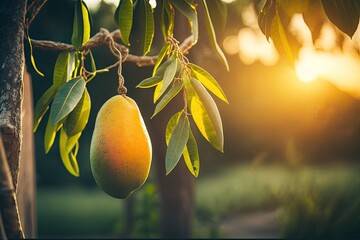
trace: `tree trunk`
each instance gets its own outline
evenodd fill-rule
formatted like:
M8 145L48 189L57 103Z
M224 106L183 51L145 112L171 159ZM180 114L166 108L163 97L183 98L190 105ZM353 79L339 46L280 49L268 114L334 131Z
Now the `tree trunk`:
M162 238L190 238L192 226L194 198L194 178L188 170L182 157L172 172L167 177L165 174L165 155L166 151L165 136L165 131L166 125L170 118L171 114L175 113L176 109L180 110L183 106L182 98L177 98L172 100L167 107L166 111L159 115L155 119L151 121L150 129L154 148L153 151L154 159L153 163L155 167L157 184L160 196L160 227ZM189 21L181 14L176 14L175 23L175 37L182 42L191 32L187 23ZM156 18L160 18L160 7L155 9ZM161 6L160 0L158 5Z
M23 84L22 82L24 63L24 48L23 44L24 34L24 16L26 3L25 0L17 0L15 1L3 1L0 5L0 30L1 34L0 41L0 50L1 48L0 62L0 130L3 136L6 151L13 182L15 189L17 186L17 182L19 167L19 161L21 142L21 111Z
M33 101L31 79L29 74L25 69L24 74L24 99L22 109L23 109L22 120L22 144L20 156L20 165L17 194L20 218L25 236L28 238L35 238L36 236L36 198L36 174L34 149L33 126Z
M23 84L22 80L23 76L24 60L24 48L23 44L24 34L24 19L26 4L26 0L17 0L15 1L2 1L0 5L0 47L1 51L0 56L0 132L4 141L4 153L7 153L2 158L8 161L9 168L12 178L7 181L7 174L2 174L1 179L3 183L7 183L7 189L1 189L2 193L1 196L6 197L0 204L2 210L1 213L8 238L18 238L23 237L17 213L18 210L14 192L17 187L18 174L20 161L19 161L22 138L22 124L21 120ZM5 207L11 202L12 209Z
M161 233L163 238L191 238L191 233L192 225L194 198L194 178L188 170L182 158L173 171L167 176L165 174L165 148L157 150L157 158L155 162L157 173L159 191L161 196Z

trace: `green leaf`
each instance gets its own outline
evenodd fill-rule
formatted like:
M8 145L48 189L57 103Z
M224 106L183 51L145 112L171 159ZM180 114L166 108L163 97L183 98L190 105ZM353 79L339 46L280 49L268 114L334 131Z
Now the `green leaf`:
M196 9L194 5L189 5L189 3L185 1L181 0L170 0L170 1L182 14L188 18L191 27L191 31L193 36L193 46L198 40L198 21Z
M165 42L168 36L173 36L174 22L174 18L175 14L173 6L169 3L169 0L163 0L162 3L162 7L160 21L160 25L162 32L163 37Z
M50 112L50 122L51 126L58 122L68 115L76 106L80 100L83 94L85 86L85 82L83 78L76 78L69 81L62 86L56 96L52 104Z
M180 61L176 58L174 58L171 63L166 69L164 74L162 87L159 94L159 97L161 97L163 93L167 90L168 86L169 86L179 70L181 65Z
M347 0L322 0L323 7L327 16L332 23L342 31L348 35L349 37L353 36L358 26L359 22L359 16L357 12L356 6L353 1Z
M202 2L204 7L206 18L206 24L209 37L210 43L220 59L224 64L227 70L228 72L229 70L229 66L226 58L219 45L218 45L215 32L210 15L207 4L208 3L204 0Z
M197 79L191 78L191 85L194 89L190 88L188 90L190 97L190 107L192 116L198 128L207 141L217 149L223 153L223 141L224 143L223 135L223 131L221 118L217 107L214 101L206 90Z
M280 17L277 13L272 21L271 30L271 37L277 50L278 50L280 54L285 54L285 55L290 61L292 64L294 61L294 54L291 47L289 40L284 29L284 27Z
M155 86L162 80L162 76L158 76L154 75L156 76L145 79L136 86L138 88L149 88Z
M82 133L83 132L80 132L72 136L71 137L67 135L68 138L66 144L66 150L68 153L75 147L76 147L77 144L80 137Z
M74 155L77 156L79 148L79 144L78 141L77 141L74 148L75 148L74 151Z
M60 138L59 143L60 155L63 163L65 167L68 171L70 173L74 176L78 177L79 175L79 169L78 164L76 160L70 153L66 147L68 141L68 137L65 132L63 128L62 128L60 132Z
M118 25L120 32L121 32L122 40L125 44L129 46L130 45L129 41L129 37L131 32L133 17L133 1L131 0L120 0L119 4L115 12L115 20Z
M91 66L92 72L94 75L94 76L96 75L97 71L95 60L94 58L91 50L89 50L89 53L91 62Z
M81 71L81 67L82 63L81 65L83 54L83 52L78 52L80 51L76 52L75 51L74 67L73 73L72 74L72 78L75 78L77 76L82 75Z
M262 0L259 4L259 9L260 11L258 15L258 22L260 30L261 30L266 37L268 41L269 41L271 29L271 26L276 13L276 4L274 1L270 0Z
M67 80L71 79L76 76L72 76L76 74L74 70L75 70L75 60L76 62L75 52L70 52L69 55L69 57L67 69Z
M145 55L150 51L154 35L155 27L154 21L153 10L151 6L147 0L138 0L135 4L134 13L134 17L132 30L130 35L131 47L130 51L134 52L134 54L138 54Z
M166 175L168 175L174 168L178 162L182 154L188 140L189 136L189 124L188 117L184 114L180 116L180 118L171 135L166 153L165 161Z
M199 157L197 145L196 141L190 128L189 129L189 138L184 149L183 154L185 162L191 173L196 177L198 176L200 163L199 162ZM182 111L175 113L170 119L166 127L166 131L165 136L167 146L168 144L171 136L175 127L176 126L183 111Z
M150 50L152 45L155 29L155 25L154 21L153 10L150 4L147 0L144 0L145 8L145 12L146 20L145 25L146 23L146 29L144 38L144 42L143 55L146 55Z
M159 66L164 58L167 54L170 48L170 46L169 42L166 42L160 51L158 55L158 57L154 65L153 72L153 76L154 76Z
M308 1L308 5L307 9L302 13L304 21L310 30L311 31L313 43L315 44L315 42L319 37L321 33L321 30L325 22L328 21L322 5L321 0L310 0L312 1Z
M295 0L297 1L291 0L278 0L278 3L279 5L289 17L291 17L295 14L298 13L302 13L307 10L309 0ZM313 1L315 0L311 0L309 1Z
M57 89L55 86L51 86L40 98L37 102L35 107L34 114L34 125L33 130L35 133L43 117L49 108L49 105L50 103L54 98L57 91Z
M50 119L48 119L48 120L45 132L44 139L44 149L46 154L48 153L52 146L54 142L56 135L57 131L58 131L62 124L58 123L53 125L52 127L50 124Z
M353 2L355 6L358 16L360 17L360 2L357 0L353 0Z
M45 75L39 70L37 69L39 68L37 68L33 54L33 52L31 40L29 34L28 37L27 37L30 49L30 54L31 62L33 66L33 67L38 74L43 77Z
M90 38L90 33L91 29L90 22L90 18L88 9L85 3L81 0L76 0L73 27L73 31L71 40L72 44L76 50L79 50L81 46L85 44Z
M225 102L229 104L228 100L225 95L222 89L215 79L205 70L202 68L194 64L191 64L190 62L189 67L190 67L192 72L192 76L198 80L210 91L219 98Z
M213 20L212 22L214 26L215 31L217 32L221 32L225 29L227 18L227 4L225 3L221 0L206 0L206 4L207 4L211 19Z
M68 116L64 124L64 129L68 136L72 136L80 132L82 132L86 125L87 124L90 113L91 105L91 101L90 96L86 88L85 89L82 97L74 109Z
M164 96L159 102L156 106L155 109L154 113L151 118L152 118L164 108L171 100L172 99L178 94L183 87L183 83L181 82L176 82Z
M198 150L197 143L191 129L189 129L189 138L183 152L184 160L190 172L196 177L198 176L200 167L200 162Z
M160 92L162 88L163 84L163 81L160 81L156 86L155 91L154 89L153 101L154 103L158 100L160 96Z
M138 88L149 88L154 86L160 82L163 78L165 71L167 68L172 62L171 60L168 60L161 65L160 66L152 77L145 79L136 86Z
M66 52L60 52L60 53L57 58L54 69L53 80L53 85L57 86L58 87L60 86L67 81L68 73L67 69L68 67L69 56L69 52L65 51Z
M72 165L74 170L78 172L79 172L79 171L78 167L79 169L75 153L71 152L69 154L69 160ZM79 176L79 173L78 174L78 175L73 175L75 176Z
M172 63L172 59L169 59L166 61L158 67L155 73L155 74L152 75L154 76L159 76L163 77L165 72L165 71L170 64Z
M170 119L166 127L165 138L167 146L169 143L170 138L173 131L178 122L179 119L181 115L184 111L180 111L176 113L170 118Z

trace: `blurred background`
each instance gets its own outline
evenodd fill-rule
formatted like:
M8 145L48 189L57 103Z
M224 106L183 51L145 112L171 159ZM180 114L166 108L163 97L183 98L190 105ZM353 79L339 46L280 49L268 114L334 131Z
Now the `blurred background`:
M204 28L200 31L200 42L191 51L188 59L208 70L218 80L229 100L229 105L217 100L223 123L225 139L224 153L217 152L204 140L199 132L194 132L199 145L201 168L199 176L194 182L194 197L191 228L193 237L360 237L360 163L360 61L358 49L360 43L358 32L352 39L344 37L340 41L339 34L330 23L324 24L314 44L301 16L292 18L291 31L302 46L295 67L279 56L274 47L259 30L254 6L248 1L226 1L228 12L226 27L217 26L218 40L228 58L230 71L226 71L209 45ZM100 74L87 86L93 102L89 122L81 137L78 158L80 170L80 178L73 178L63 167L57 147L57 140L49 153L45 155L43 141L45 130L45 120L41 123L35 135L36 149L38 237L159 237L161 201L153 167L145 185L132 196L131 205L125 200L113 199L98 189L91 173L89 161L89 146L97 112L105 101L117 93L117 76L114 70L107 73ZM63 1L49 0L30 27L30 38L70 43L72 28L74 1ZM151 74L152 67L140 68L130 63L124 63L123 71L129 96L136 100L151 134L153 145L164 144L164 137L157 132L155 126L165 128L168 117L165 113L150 120L154 107L152 103L152 89L134 89L140 81ZM32 79L35 103L51 84L54 64L58 53L35 50L34 54L38 67L46 76L41 78L27 62ZM85 0L90 9L93 21L92 36L102 27L112 30L117 29L112 17L119 0L105 1ZM98 69L111 65L116 60L104 46L93 50ZM156 42L150 55L156 54L162 43L157 31ZM170 114L177 111L176 105L170 105L164 110Z

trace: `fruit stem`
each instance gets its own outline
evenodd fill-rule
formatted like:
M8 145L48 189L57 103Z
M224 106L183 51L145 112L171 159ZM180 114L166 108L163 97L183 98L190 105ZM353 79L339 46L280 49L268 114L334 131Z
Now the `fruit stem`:
M117 73L118 73L119 86L118 87L118 93L126 97L127 89L124 85L125 81L123 76L122 75L122 65L123 59L121 51L118 48L115 44L115 42L111 35L108 33L105 39L106 42L108 42L108 45L110 50L113 55L119 59L118 69Z

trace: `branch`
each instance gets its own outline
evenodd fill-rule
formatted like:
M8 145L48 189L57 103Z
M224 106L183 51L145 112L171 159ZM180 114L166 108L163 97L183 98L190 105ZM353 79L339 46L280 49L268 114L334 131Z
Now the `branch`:
M35 18L41 9L48 0L33 0L30 5L27 9L26 14L28 21L28 27L30 26L32 22Z
M4 221L4 225L5 233L9 239L24 239L24 233L23 233L18 210L16 195L10 171L2 138L1 133L0 134L0 207L1 217Z
M96 47L104 45L108 45L107 39L110 35L114 40L121 40L121 34L119 30L116 30L110 33L107 29L101 28L99 32L95 35L84 45L80 49L80 51L85 51L90 49ZM123 61L126 62L131 62L136 64L139 66L149 66L154 65L156 61L158 56L140 56L129 54L128 48L118 43L115 43L117 48L122 54L124 56ZM69 44L57 42L40 40L31 40L33 48L36 48L41 50L54 51L73 51L75 50L73 46ZM190 50L193 45L193 37L189 36L181 43L180 48L185 54Z

